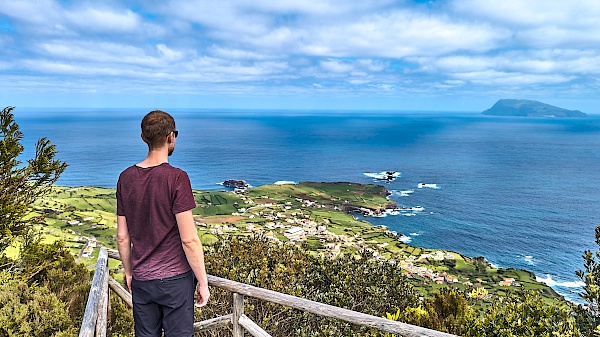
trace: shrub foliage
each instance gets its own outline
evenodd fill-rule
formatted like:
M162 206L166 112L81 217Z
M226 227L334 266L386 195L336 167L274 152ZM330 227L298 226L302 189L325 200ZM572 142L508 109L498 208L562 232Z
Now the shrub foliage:
M36 146L35 157L28 160L25 166L18 158L25 149L21 142L23 135L14 119L13 107L5 107L0 114L0 224L0 254L17 237L24 235L31 229L31 224L43 222L43 217L28 218L31 212L31 206L35 200L48 192L53 184L67 167L66 163L55 159L56 151L55 146L46 138L38 139Z

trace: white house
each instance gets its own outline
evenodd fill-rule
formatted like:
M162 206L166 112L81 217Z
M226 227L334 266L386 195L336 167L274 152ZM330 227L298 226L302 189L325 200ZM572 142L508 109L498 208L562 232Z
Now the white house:
M303 239L305 234L305 230L299 227L292 227L292 228L285 230L283 234L290 240L293 241L298 241Z

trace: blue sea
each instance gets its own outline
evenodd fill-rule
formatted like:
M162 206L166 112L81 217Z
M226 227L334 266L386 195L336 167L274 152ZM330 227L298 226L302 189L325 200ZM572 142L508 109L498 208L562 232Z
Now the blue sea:
M496 266L527 269L569 299L577 302L581 284L573 273L583 267L582 253L587 249L595 251L594 230L600 223L600 150L600 116L577 119L500 117L485 116L475 113L444 112L289 111L169 110L176 119L179 136L171 164L188 170L194 189L224 189L219 183L229 179L243 179L254 186L283 181L346 181L383 184L392 192L391 199L404 206L421 206L425 209L411 217L403 214L367 219L375 225L384 225L409 237L410 243L421 247L452 250L470 256L484 256ZM120 171L144 158L147 150L140 138L139 122L147 110L94 109L18 109L14 112L24 134L26 149L23 160L33 155L35 139L46 136L57 146L59 158L67 162L70 166L57 182L62 185L73 186L87 185L114 187ZM383 171L402 172L393 182L374 181L370 175ZM417 188L420 183L437 184L437 188ZM405 197L400 191L414 190Z

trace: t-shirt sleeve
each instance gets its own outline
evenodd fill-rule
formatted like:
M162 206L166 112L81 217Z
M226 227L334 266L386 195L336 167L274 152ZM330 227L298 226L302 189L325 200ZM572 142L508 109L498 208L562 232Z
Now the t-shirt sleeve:
M175 187L175 196L173 204L173 214L176 214L190 210L196 207L196 205L192 191L190 181L188 176L186 172L182 171L180 175L178 176Z
M123 206L122 196L121 191L121 179L120 177L117 183L116 195L116 199L117 203L116 212L118 216L125 216L125 212Z

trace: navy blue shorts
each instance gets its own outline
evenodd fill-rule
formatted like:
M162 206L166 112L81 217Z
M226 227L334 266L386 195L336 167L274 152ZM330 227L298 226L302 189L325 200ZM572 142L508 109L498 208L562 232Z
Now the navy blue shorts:
M164 337L193 337L194 309L194 297L196 281L192 269L186 273L163 279L146 281L132 280L132 295L135 333L135 337L161 337L164 329Z

